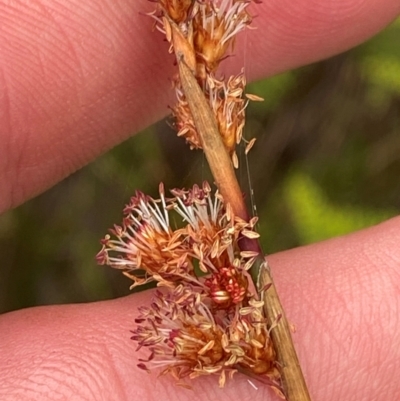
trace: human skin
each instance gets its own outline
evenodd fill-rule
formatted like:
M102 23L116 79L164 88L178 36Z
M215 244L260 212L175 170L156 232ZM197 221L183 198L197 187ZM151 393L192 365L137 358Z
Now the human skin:
M167 113L167 105L173 103L169 80L174 68L159 35L148 32L151 22L137 12L151 10L151 3L141 0L2 1L0 9L0 212L14 207L48 188L126 138ZM398 376L400 369L399 301L400 217L370 229L347 236L273 255L269 258L280 295L289 318L297 330L293 335L313 400L400 400ZM215 378L202 378L192 383L194 391L177 388L169 377L150 376L135 367L138 356L129 338L138 306L150 302L151 291L116 300L91 304L42 307L9 313L0 317L0 400L165 400L169 399L224 400L261 400L270 395L263 385L253 382L259 389L255 390L244 376L239 375L223 390L219 390ZM342 1L337 2L270 0L252 9L259 15L254 22L259 29L246 33L246 60L251 60L250 78L263 77L336 54L360 43L375 34L400 13L399 0ZM235 58L230 59L231 69L239 68L241 49L239 40Z

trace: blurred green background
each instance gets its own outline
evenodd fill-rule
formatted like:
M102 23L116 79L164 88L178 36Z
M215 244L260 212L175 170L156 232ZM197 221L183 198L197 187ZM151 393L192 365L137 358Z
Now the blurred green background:
M382 33L360 47L330 59L250 85L247 91L264 97L267 101L249 105L245 136L259 138L249 157L250 179L259 216L264 250L269 253L321 240L375 224L399 213L400 207L400 18ZM36 305L93 301L129 294L130 281L118 272L104 266L97 266L94 257L100 248L99 241L113 224L121 222L122 208L136 188L156 196L159 181L163 181L167 187L189 186L208 178L206 162L201 152L190 152L182 140L177 138L165 122L161 121L124 143L40 196L0 217L0 312ZM249 180L242 149L240 175L241 182L247 192Z

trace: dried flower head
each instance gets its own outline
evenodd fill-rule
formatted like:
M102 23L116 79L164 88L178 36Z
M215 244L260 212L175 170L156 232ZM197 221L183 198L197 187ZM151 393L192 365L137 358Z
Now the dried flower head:
M236 34L240 32L251 23L251 18L247 10L250 1L246 0L223 0L219 1L211 0L199 2L198 12L193 16L193 29L194 35L193 42L199 65L199 75L205 78L205 74L211 72L215 71L221 61L224 57L229 47L233 45Z
M166 199L163 184L160 185L160 198L156 200L138 190L124 210L124 218L121 225L115 225L110 231L111 235L107 235L102 241L102 248L97 257L98 264L107 264L115 268L123 270L134 282L133 286L139 285L155 280L165 282L181 281L183 275L187 277L195 274L193 260L197 258L201 270L205 273L214 272L227 263L226 259L233 263L238 250L236 242L241 234L246 236L257 235L252 229L257 221L253 220L248 223L234 217L229 208L225 208L222 199L218 193L212 195L210 185L205 182L202 188L195 185L189 190L174 189L170 192L175 196ZM183 218L186 225L182 227L170 227L170 215L174 210ZM253 256L241 259L243 264L248 268Z
M113 236L107 235L102 241L102 248L96 257L99 264L107 264L115 268L123 270L134 282L132 287L146 283L155 279L170 281L178 280L181 274L189 272L193 267L188 261L186 249L182 245L184 233L180 230L172 230L169 223L169 214L165 197L163 185L160 185L160 199L155 200L139 191L131 199L130 203L125 207L122 225L116 225L110 231Z
M206 181L201 187L195 185L188 190L174 189L168 199L165 195L163 185L160 185L160 199L154 199L140 192L136 193L124 210L125 217L121 226L115 226L102 242L103 246L97 257L99 262L123 270L134 282L133 287L153 280L167 289L157 292L154 300L150 306L141 308L132 339L138 343L138 348L146 347L150 352L149 359L141 360L138 366L146 371L154 367L162 367L164 373L170 373L179 380L209 374L219 374L221 386L227 377L240 370L272 382L277 376L274 353L265 320L262 314L262 302L257 301L258 295L250 290L247 271L252 265L257 254L253 252L241 252L238 245L242 237L255 238L259 235L254 230L256 219L246 222L234 216L231 209L217 192L213 192ZM183 219L181 227L170 227L172 212Z
M245 122L245 109L249 99L253 99L252 95L244 97L245 80L243 72L226 80L217 78L215 72L221 61L226 58L228 49L233 47L236 35L250 25L252 19L248 11L251 0L157 0L157 10L150 14L155 19L157 29L164 33L171 46L170 51L176 51L183 57L197 79L209 103L217 122L218 129L226 149L231 157L234 167L238 168L238 159L235 151L236 145L241 142L243 129ZM191 149L202 149L202 143L196 128L185 96L178 77L174 82L177 100L177 105L171 108L178 135L185 138Z
M166 295L158 291L154 300L150 307L141 307L140 315L136 320L138 326L133 332L132 339L138 343L138 349L145 347L151 352L147 359L141 359L138 367L148 372L152 367L163 368L162 373L170 373L178 380L188 378L192 379L202 375L218 374L220 386L224 387L226 375L230 376L238 370L256 376L270 384L276 384L279 374L275 364L275 355L266 325L261 310L262 302L249 301L249 307L239 307L232 313L227 312L215 314L209 304L210 300L190 286L180 285Z

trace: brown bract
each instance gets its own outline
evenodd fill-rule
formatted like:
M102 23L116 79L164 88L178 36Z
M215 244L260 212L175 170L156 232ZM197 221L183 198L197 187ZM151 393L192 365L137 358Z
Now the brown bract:
M187 20L190 10L194 4L194 0L149 0L151 1L158 2L160 6L169 17L175 22L179 24Z

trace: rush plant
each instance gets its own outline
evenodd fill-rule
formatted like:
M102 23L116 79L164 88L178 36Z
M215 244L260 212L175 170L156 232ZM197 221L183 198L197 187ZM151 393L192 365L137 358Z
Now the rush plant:
M188 189L173 189L167 193L161 183L157 200L140 192L136 193L125 208L122 224L116 225L102 241L102 248L97 257L98 262L119 269L133 281L132 288L150 282L156 282L158 287L151 305L140 308L132 338L139 348L149 349L148 358L139 362L138 367L147 371L160 367L163 373L169 373L183 386L189 386L188 381L202 375L218 375L221 388L238 371L270 385L278 395L291 401L304 401L310 399L291 338L290 329L273 282L268 264L262 252L255 227L258 219L249 217L235 173L238 163L235 147L244 140L242 134L245 121L245 110L249 100L260 101L258 96L245 94L245 78L243 69L237 75L226 78L218 74L218 68L234 45L236 35L248 27L252 20L248 8L257 1L245 0L152 0L156 8L150 14L156 29L164 34L176 58L178 73L173 81L178 103L172 107L173 123L180 137L184 137L191 149L202 149L208 161L217 189L206 182ZM183 223L176 227L171 224L173 214L181 219ZM255 142L251 140L245 144L247 154Z

